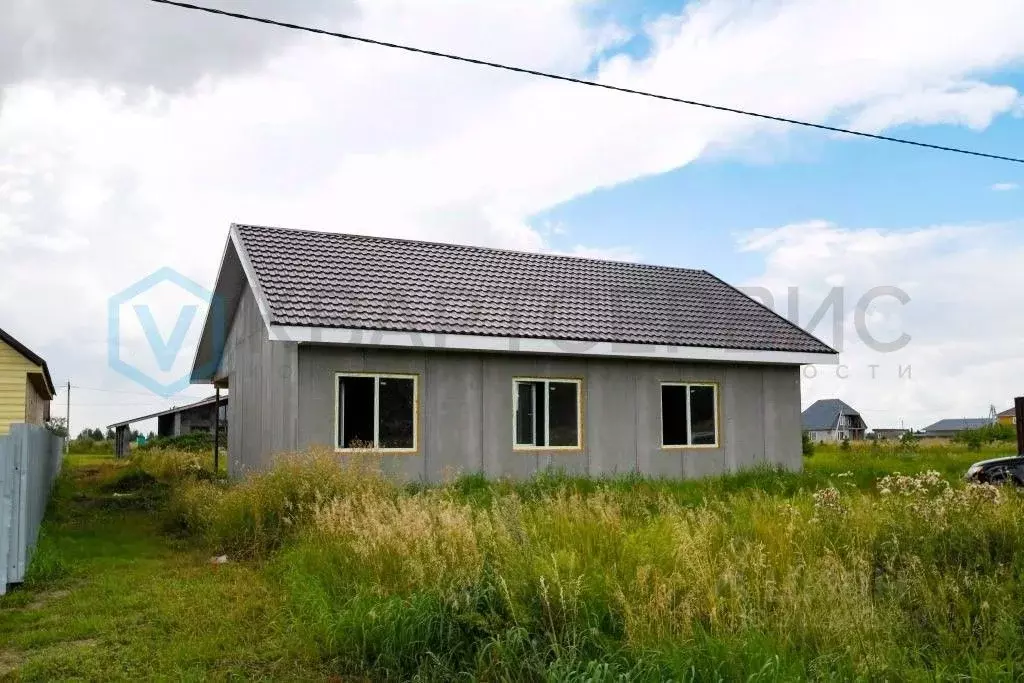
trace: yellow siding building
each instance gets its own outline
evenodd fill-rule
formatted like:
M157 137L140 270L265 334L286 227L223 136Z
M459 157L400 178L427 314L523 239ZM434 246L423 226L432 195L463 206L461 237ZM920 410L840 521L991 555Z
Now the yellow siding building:
M7 434L11 424L22 423L41 425L50 418L50 402L55 395L55 389L45 361L0 328L0 436Z
M997 418L998 422L1004 424L1012 426L1016 425L1015 415L1015 411L1014 407L1004 411L997 414Z

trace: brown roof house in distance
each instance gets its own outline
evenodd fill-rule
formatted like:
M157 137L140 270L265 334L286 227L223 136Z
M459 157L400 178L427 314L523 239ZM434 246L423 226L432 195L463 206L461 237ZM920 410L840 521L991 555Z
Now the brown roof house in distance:
M232 225L215 287L227 331L210 315L197 351L192 380L230 388L228 462L233 477L268 465L275 453L320 445L342 454L374 450L387 471L405 480L440 481L461 471L522 478L550 466L578 474L601 475L631 472L667 477L697 477L768 463L794 469L801 467L800 365L838 362L835 350L705 271L364 236Z

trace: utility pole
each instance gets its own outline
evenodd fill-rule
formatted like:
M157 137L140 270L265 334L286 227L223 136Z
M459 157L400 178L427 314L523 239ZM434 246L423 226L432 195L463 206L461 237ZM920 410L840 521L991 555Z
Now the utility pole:
M70 423L70 405L71 385L70 378L67 383L66 410L66 428L67 434L65 438L65 454L68 453L71 436Z

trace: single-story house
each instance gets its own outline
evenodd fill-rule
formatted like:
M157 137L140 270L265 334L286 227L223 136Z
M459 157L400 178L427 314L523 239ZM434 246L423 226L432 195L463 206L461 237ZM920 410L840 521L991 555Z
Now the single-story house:
M846 403L839 399L822 399L815 402L803 412L801 418L803 431L807 432L812 441L834 443L846 440L855 441L863 440L866 429L866 423L858 412Z
M875 428L870 431L870 436L877 440L883 441L892 440L899 440L906 434L911 432L911 430L906 428Z
M980 428L992 424L993 420L990 418L952 418L948 419L943 419L925 427L919 435L922 438L951 438L955 436L960 432Z
M225 395L220 397L214 396L181 406L174 406L166 410L137 417L111 424L108 428L115 429L115 454L119 457L127 455L130 449L130 425L150 419L157 419L156 436L161 437L179 436L195 432L208 432L212 434L219 429L221 433L227 434L227 409L229 397Z
M192 381L230 388L229 472L234 476L267 466L276 453L323 445L342 455L374 451L386 472L403 479L436 482L463 471L522 478L549 466L588 475L636 472L654 476L696 477L764 463L800 468L800 365L838 362L837 351L706 271L377 237L232 225L193 368Z
M0 328L0 436L7 434L12 424L19 423L42 425L50 419L50 403L55 396L56 392L46 361Z
M1017 425L1016 424L1015 408L1013 407L998 413L996 417L999 423L1011 426Z

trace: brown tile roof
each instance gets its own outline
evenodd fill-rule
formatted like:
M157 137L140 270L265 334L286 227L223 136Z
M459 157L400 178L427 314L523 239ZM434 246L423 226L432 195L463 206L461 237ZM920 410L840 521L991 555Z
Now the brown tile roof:
M835 353L832 348L706 271L388 238L239 225L236 229L268 304L271 324L416 332L798 352Z

